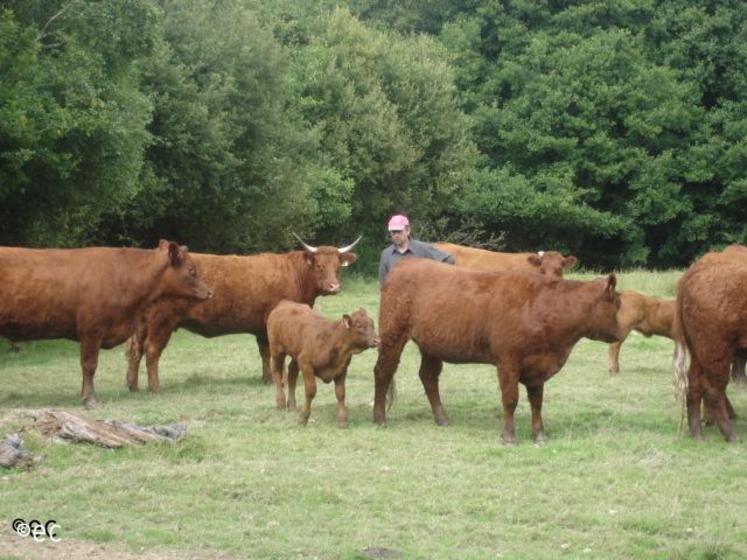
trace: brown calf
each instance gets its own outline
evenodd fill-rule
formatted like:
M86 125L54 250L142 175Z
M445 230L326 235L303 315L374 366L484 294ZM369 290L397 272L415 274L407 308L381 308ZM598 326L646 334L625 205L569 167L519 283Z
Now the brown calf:
M151 302L161 297L169 297L178 302L206 300L210 292L198 273L198 266L184 247L162 240L157 250L96 247L84 249L48 249L0 248L0 285L4 294L0 299L0 335L13 341L24 340L66 338L79 341L83 378L81 394L85 406L93 406L96 402L93 382L100 348L110 348L125 341L133 332L137 319Z
M440 398L438 382L443 363L487 363L496 365L504 410L504 426L502 438L505 443L516 443L513 415L518 399L518 383L526 386L532 412L532 431L536 442L546 440L541 415L544 383L561 369L575 344L581 337L610 342L620 337L616 317L620 303L614 275L590 282L568 281L531 273L502 272L492 273L479 272L419 259L412 259L398 264L382 287L380 314L380 350L375 370L374 422L385 423L385 395L398 365L403 347L410 338L418 345L422 358L419 374L438 425L448 424Z
M632 291L619 292L621 303L617 318L619 323L621 336L620 340L609 345L609 373L614 374L619 373L619 355L621 346L632 329L648 337L653 335L664 336L674 340L675 336L674 331L675 300L662 300Z
M262 361L263 381L271 382L266 323L270 311L283 299L305 303L312 306L318 296L333 295L340 291L338 270L355 262L357 255L349 252L359 240L344 248L326 246L316 247L304 244L305 250L281 254L268 253L247 256L192 254L215 294L211 300L197 305L165 297L151 305L141 317L136 332L128 343L127 352L128 365L127 384L135 392L138 388L138 372L141 359L145 353L149 389L152 393L160 390L158 364L160 357L174 330L181 327L206 337L243 333L255 334Z
M576 257L570 256L565 257L558 252L552 251L533 253L512 253L498 252L446 243L434 243L433 246L442 251L449 253L454 257L456 265L487 272L505 271L510 270L514 271L535 272L562 279L564 269L571 269L576 265L577 261Z
M689 427L692 437L702 439L700 402L702 397L709 414L713 416L727 442L735 441L736 437L731 424L725 390L729 380L729 369L733 359L747 349L747 293L744 288L747 283L747 254L738 249L729 248L723 252L711 252L698 259L686 272L678 283L676 321L690 355L690 366L685 374L683 352L676 352L683 359L675 361L676 373L682 379L687 378L687 407Z
M278 408L286 409L286 403L282 378L285 359L288 354L291 358L288 370L288 395L287 408L292 409L296 408L295 389L299 368L304 378L305 402L300 417L301 423L306 424L310 415L311 403L316 393L315 375L326 383L334 380L338 405L337 422L340 427L347 427L348 415L345 403L345 380L351 356L378 345L373 321L362 308L336 322L327 320L307 305L284 301L277 305L268 317L267 325L273 377L276 388L276 403Z

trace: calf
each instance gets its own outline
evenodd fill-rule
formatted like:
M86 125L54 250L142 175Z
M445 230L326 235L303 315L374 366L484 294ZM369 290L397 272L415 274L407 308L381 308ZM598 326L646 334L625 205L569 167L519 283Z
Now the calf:
M281 301L270 314L267 323L273 380L276 388L276 403L278 408L284 409L286 405L282 379L283 368L286 355L291 357L288 372L288 386L289 396L286 407L292 409L296 408L295 389L299 367L304 378L305 402L300 417L301 423L306 424L310 415L311 403L316 393L315 375L326 383L334 380L338 407L337 422L340 427L347 427L348 413L345 404L345 378L352 355L378 345L373 321L362 308L349 315L344 315L340 321L328 321L307 305L288 301Z
M449 424L440 399L438 382L444 361L452 363L487 363L496 365L504 410L504 427L502 437L504 443L515 443L514 414L518 399L518 383L526 386L532 412L532 429L535 442L546 440L541 415L544 383L561 369L575 344L582 336L610 343L620 337L616 317L620 304L619 296L615 290L616 279L613 273L604 279L587 282L552 279L538 274L507 272L485 273L418 259L401 262L392 272L382 288L380 315L380 349L375 371L374 422L385 423L385 397L406 342L411 338L421 351L420 377L438 425Z
M728 383L730 366L734 358L743 359L742 353L747 349L747 292L743 289L747 282L747 258L742 250L730 248L724 251L707 253L693 264L678 282L676 322L690 356L690 366L686 373L684 366L684 353L678 348L674 371L684 384L686 378L688 423L691 435L697 439L702 439L700 402L703 398L709 414L713 416L725 439L730 442L737 440L730 419L725 390Z
M576 265L577 261L576 257L570 256L565 257L556 251L541 251L537 253L512 253L498 252L446 243L434 243L433 246L442 251L449 253L454 257L456 265L477 270L491 272L512 270L513 271L536 272L557 278L562 278L564 269L571 269Z
M661 300L639 293L631 291L620 292L621 303L617 318L620 328L621 339L609 345L609 373L614 374L619 373L619 355L621 346L631 330L635 330L647 337L654 335L664 336L674 340L675 338L674 328L675 300Z
M86 407L96 404L93 381L100 348L110 348L125 341L134 331L137 319L152 301L166 296L177 301L198 301L207 299L212 294L199 276L197 266L185 248L163 239L156 250L96 247L84 249L33 249L0 247L0 284L3 294L0 300L0 335L13 341L24 340L65 338L80 341L80 353L83 378L81 396Z

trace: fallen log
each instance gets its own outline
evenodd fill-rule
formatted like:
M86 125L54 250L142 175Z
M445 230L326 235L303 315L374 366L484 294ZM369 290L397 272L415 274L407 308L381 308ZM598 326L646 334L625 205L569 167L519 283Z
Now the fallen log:
M128 445L139 445L152 442L175 442L182 438L186 432L188 426L184 423L178 423L160 426L141 426L126 422L111 420L102 421L89 419L68 412L57 410L42 410L33 414L35 426L43 435L59 440L93 444L108 448L117 448Z

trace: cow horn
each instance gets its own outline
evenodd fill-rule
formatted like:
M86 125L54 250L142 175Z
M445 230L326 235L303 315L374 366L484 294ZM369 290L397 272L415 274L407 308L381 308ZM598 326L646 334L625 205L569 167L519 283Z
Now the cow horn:
M313 246L309 245L302 240L295 232L291 232L300 242L306 250L312 253L316 253L318 250L318 248Z
M359 236L354 242L347 246L346 247L338 248L338 253L342 254L351 251L357 244L361 239L363 235L359 235Z

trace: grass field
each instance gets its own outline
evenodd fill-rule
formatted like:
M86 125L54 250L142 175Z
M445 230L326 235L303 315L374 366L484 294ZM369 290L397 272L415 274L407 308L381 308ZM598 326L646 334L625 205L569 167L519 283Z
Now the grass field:
M308 427L298 427L295 414L274 409L274 389L260 384L259 359L253 336L230 336L208 340L180 330L172 340L161 361L161 394L129 393L124 386L125 363L122 348L102 352L95 386L102 405L88 415L150 424L186 421L190 428L183 442L112 451L85 445L64 445L46 441L32 429L24 434L27 448L46 458L33 470L0 472L0 534L9 534L13 518L55 519L60 526L57 558L65 558L67 543L93 541L111 550L178 558L421 558L426 559L541 558L747 558L747 396L739 388L728 388L737 414L738 443L727 445L716 428L705 428L706 442L697 443L678 431L680 413L673 397L671 366L672 341L632 334L622 348L620 375L607 375L607 345L582 339L563 370L546 385L543 412L549 443L541 448L532 445L528 404L523 389L517 416L517 447L500 445L501 408L494 367L483 365L446 365L440 383L451 427L436 427L417 375L418 355L413 344L407 347L397 375L398 399L383 429L370 422L375 350L354 357L348 374L349 429L336 428L334 386L320 384ZM0 346L0 436L30 423L28 411L49 406L84 413L79 404L80 374L76 344L60 341L22 344L19 354ZM379 309L376 283L345 276L342 295L319 299L317 305L330 318L363 305L375 318ZM619 287L672 298L678 273L621 273ZM27 558L2 538L10 550L0 550L0 558Z

